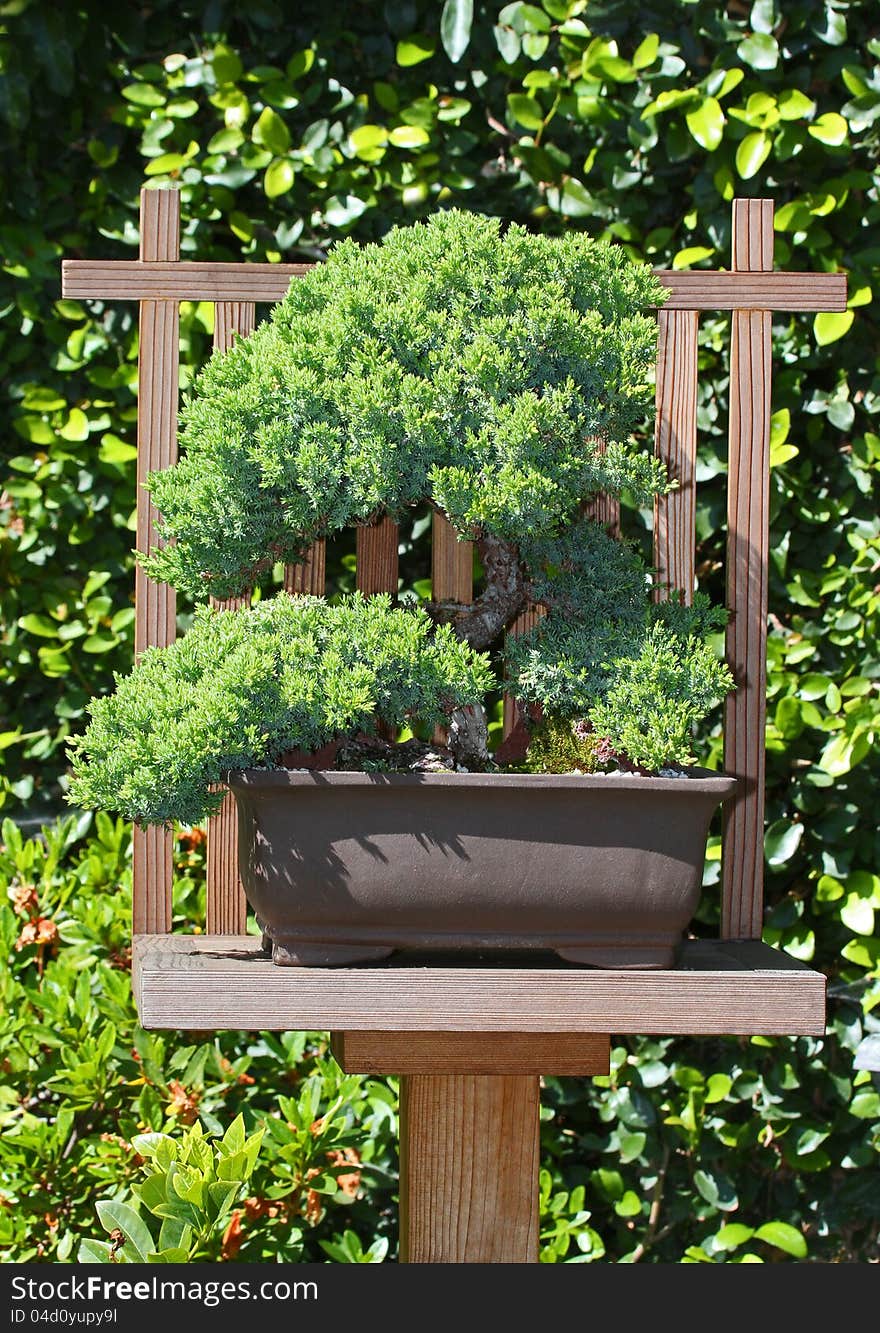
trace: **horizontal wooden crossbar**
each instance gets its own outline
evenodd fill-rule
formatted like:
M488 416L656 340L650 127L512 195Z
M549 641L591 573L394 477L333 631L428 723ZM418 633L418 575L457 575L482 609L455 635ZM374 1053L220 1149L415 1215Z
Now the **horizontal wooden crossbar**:
M563 965L450 966L438 961L345 968L290 968L273 965L253 936L230 937L151 935L134 940L133 979L140 1020L145 1028L281 1030L500 1032L822 1035L825 1021L825 976L759 941L689 941L683 945L676 970L643 972L575 968Z
M442 1075L446 1074L591 1076L608 1074L610 1066L610 1040L607 1033L501 1032L428 1032L352 1031L331 1033L331 1051L344 1072L365 1075Z
M293 277L303 276L313 264L289 264L68 260L62 263L62 293L67 298L114 300L249 302L274 302L284 298ZM706 310L842 311L846 309L846 275L837 273L739 273L704 270L677 272L662 270L656 274L671 294L663 309Z
M311 264L285 264L201 262L159 262L84 260L64 260L62 264L62 294L66 297L85 299L118 300L249 302L271 303L282 299L287 292L292 278L302 276L315 266Z

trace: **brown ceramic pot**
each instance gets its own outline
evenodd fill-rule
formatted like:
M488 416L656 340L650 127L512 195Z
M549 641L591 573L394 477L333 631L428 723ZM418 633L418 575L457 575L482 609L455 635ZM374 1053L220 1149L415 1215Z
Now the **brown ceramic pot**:
M737 779L700 770L688 777L479 774L395 774L255 769L229 775L238 806L240 862L243 885L278 965L336 966L384 958L396 950L553 950L565 960L606 967L661 968L673 965L675 950L699 900L708 826L720 802L734 794Z

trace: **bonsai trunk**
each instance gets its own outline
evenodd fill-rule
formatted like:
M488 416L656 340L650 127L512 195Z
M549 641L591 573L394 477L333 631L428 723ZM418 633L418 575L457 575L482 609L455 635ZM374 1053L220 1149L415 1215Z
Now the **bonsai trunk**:
M527 599L517 544L486 533L475 540L485 574L486 586L481 596L469 604L450 602L436 602L428 604L427 610L437 622L449 624L458 638L477 650L488 648L521 609Z

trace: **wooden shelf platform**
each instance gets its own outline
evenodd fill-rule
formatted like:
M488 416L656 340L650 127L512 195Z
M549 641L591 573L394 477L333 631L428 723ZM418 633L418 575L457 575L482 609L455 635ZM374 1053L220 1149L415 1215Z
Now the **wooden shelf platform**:
M825 1027L825 976L760 941L686 941L682 946L677 968L666 971L587 970L552 958L484 960L466 965L449 957L396 955L384 963L336 969L277 967L261 952L259 941L251 936L165 935L138 936L134 942L133 983L141 1024L156 1029L313 1030L423 1032L459 1032L823 1035Z

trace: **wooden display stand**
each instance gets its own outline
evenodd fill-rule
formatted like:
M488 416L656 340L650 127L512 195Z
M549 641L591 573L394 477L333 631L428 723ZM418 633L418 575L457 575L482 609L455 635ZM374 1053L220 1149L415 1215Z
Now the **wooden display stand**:
M729 429L727 653L738 687L725 706L724 767L743 779L743 792L727 813L723 836L722 939L684 942L675 970L643 973L572 967L554 960L466 965L444 959L391 959L388 964L334 969L274 967L246 931L246 904L238 879L234 807L231 796L209 826L206 935L172 936L172 862L170 833L135 828L133 882L133 981L140 1020L145 1028L333 1030L333 1053L348 1073L399 1074L401 1079L401 1259L405 1262L536 1262L538 1253L539 1074L590 1076L609 1072L609 1033L821 1035L825 1028L825 978L761 942L762 908L771 338L771 311L844 311L847 281L843 274L773 273L773 202L734 200L732 271L659 272L671 296L659 312L656 448L680 486L655 505L656 596L694 588L697 339L699 311L732 311ZM215 302L215 347L224 348L255 327L255 302L276 302L311 265L190 263L179 260L179 196L173 188L142 191L140 260L63 262L64 297L140 301L137 547L145 551L155 541L155 512L140 482L176 459L180 300ZM397 529L388 519L357 531L357 585L365 594L397 589ZM433 597L442 600L471 600L471 550L435 515L432 559ZM175 638L174 590L150 584L139 568L136 577L136 653ZM284 573L288 591L324 593L324 547L317 542L308 560ZM602 519L614 524L616 507L604 497Z

